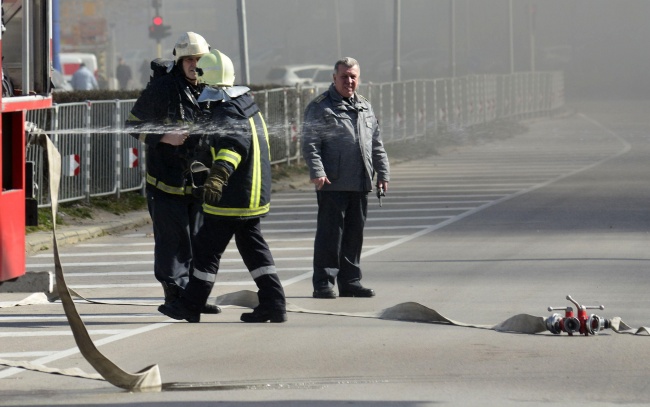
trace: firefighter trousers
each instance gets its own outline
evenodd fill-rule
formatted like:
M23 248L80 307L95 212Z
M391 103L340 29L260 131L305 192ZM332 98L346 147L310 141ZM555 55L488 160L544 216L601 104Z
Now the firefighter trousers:
M205 215L204 223L196 236L194 270L183 294L183 298L196 307L205 304L214 285L219 268L221 258L230 240L234 235L237 248L245 264L258 288L258 298L261 307L266 309L286 311L286 301L283 288L277 273L271 252L262 234L260 218L240 219L234 219Z
M193 270L193 250L194 240L203 221L203 214L201 208L201 201L191 195L175 196L149 188L147 192L148 209L152 220L154 235L154 274L157 280L165 286L177 286L181 289L185 287Z

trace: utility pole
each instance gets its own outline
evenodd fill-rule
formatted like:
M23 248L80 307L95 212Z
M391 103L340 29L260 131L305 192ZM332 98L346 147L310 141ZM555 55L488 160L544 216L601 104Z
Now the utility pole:
M513 34L514 36L513 29L513 0L508 0L509 4L509 10L508 14L509 18L509 48L510 70L510 74L514 74L514 43Z
M529 1L529 15L530 37L530 63L531 71L535 73L536 67L535 68L536 45L536 38L535 34L536 28L536 5L530 0Z
M401 15L401 0L394 0L394 62L393 77L393 81L397 82L401 81L400 53L400 35L401 29L400 25Z
M340 23L340 11L339 4L340 0L335 0L335 14L337 43L337 59L342 57L341 44Z
M456 76L456 53L455 24L455 5L454 0L449 0L450 16L450 50L450 54L449 58L450 62L450 75L452 78Z
M240 55L242 78L241 84L249 84L250 80L249 68L248 53L247 34L246 17L245 0L238 0L238 5L237 12L238 10L239 28Z

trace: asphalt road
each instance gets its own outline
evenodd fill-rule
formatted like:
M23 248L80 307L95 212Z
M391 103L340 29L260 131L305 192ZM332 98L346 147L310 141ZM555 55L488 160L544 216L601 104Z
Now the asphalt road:
M291 312L286 324L245 324L238 321L243 308L229 305L221 315L203 316L200 324L177 323L156 312L162 291L152 277L153 245L150 226L61 249L68 284L85 297L113 304L91 304L78 300L77 307L98 349L125 371L134 372L157 363L164 383L162 392L129 393L102 381L10 368L0 369L0 406L62 405L313 406L538 405L561 404L642 405L650 399L649 335L620 334L607 329L594 336L514 333L488 328L519 314L547 318L547 306L568 307L567 294L586 305L605 305L605 310L589 310L607 319L619 317L631 327L650 326L650 303L647 274L650 219L647 208L650 197L650 129L649 102L573 103L577 113L568 117L532 121L526 134L507 139L456 148L444 154L393 166L391 186L381 208L372 198L363 254L364 284L377 290L374 299L311 299L311 260L316 210L314 193L308 189L275 194L272 214L262 222L291 305L326 313ZM77 350L59 302L0 309L0 358L63 369L74 367L94 372ZM402 303L416 303L460 323L482 325L488 329L361 317ZM255 288L233 245L227 252L212 297ZM51 252L28 256L28 270L52 270Z

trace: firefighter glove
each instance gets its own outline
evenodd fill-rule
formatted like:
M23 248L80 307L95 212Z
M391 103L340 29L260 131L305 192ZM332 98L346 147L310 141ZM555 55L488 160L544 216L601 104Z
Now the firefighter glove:
M221 199L223 187L227 185L227 181L230 175L226 167L217 164L213 164L208 177L205 182L203 188L203 198L205 203L209 205L216 206Z

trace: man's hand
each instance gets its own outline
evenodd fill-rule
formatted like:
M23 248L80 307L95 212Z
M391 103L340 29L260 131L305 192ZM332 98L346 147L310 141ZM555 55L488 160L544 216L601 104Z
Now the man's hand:
M311 179L311 183L315 184L317 190L318 190L322 189L325 184L331 184L331 183L327 177L321 177L317 178Z
M377 197L379 200L379 206L382 207L382 199L386 194L386 192L388 188L388 182L386 181L378 181L376 187L376 191Z
M175 146L179 146L184 144L190 133L186 130L176 130L165 134L160 140L160 142L168 144Z
M208 177L205 182L203 188L203 198L205 203L212 206L216 206L221 199L223 187L227 185L227 181L229 177L229 174L226 168L220 165L213 164Z

